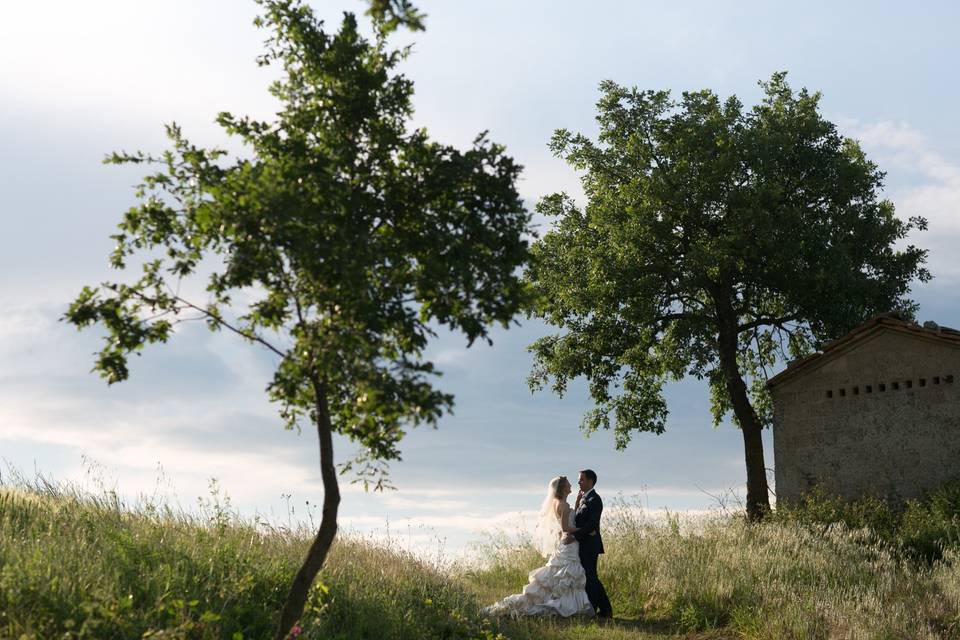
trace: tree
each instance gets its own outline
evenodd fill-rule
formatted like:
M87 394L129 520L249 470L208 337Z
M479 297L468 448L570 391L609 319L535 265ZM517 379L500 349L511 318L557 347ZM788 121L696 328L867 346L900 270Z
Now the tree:
M331 435L344 434L363 447L356 466L364 481L382 488L386 461L400 459L398 444L408 426L433 425L452 405L452 397L433 388L434 365L423 358L423 350L439 325L462 332L470 344L487 336L492 324L508 325L520 307L524 294L517 267L526 261L529 217L514 186L521 168L483 133L466 152L431 141L424 130L410 130L412 83L395 69L406 53L386 50L385 39L392 26L421 19L405 1L375 2L371 10L378 35L374 43L361 36L354 16L347 12L338 31L329 35L307 6L296 0L260 0L264 13L255 23L271 30L260 65L282 64L283 74L270 91L283 105L272 122L220 113L216 122L245 145L245 156L230 158L224 150L194 147L174 123L166 128L173 147L157 157L141 153L113 153L106 162L156 165L137 188L138 203L123 215L111 266L124 271L131 256L143 256L142 273L133 283L107 282L83 289L64 317L79 328L100 324L107 332L94 368L111 384L128 378L127 359L151 343L166 342L178 323L202 318L213 331L225 329L275 354L278 364L267 390L288 429L309 421L317 430L324 495L320 527L281 612L276 638L284 638L302 614L309 589L335 537L340 496ZM179 293L181 279L205 280L208 300L191 300Z
M543 197L536 210L557 220L554 228L534 245L527 277L536 298L535 314L565 332L540 339L530 346L535 358L529 384L536 390L549 383L561 395L572 378L585 376L595 407L583 418L584 431L614 428L617 449L625 448L634 431L664 432L667 415L662 386L687 374L709 381L715 427L730 410L743 435L747 475L747 513L757 520L770 508L760 429L771 422L771 405L765 386L766 370L783 359L804 355L829 338L845 333L870 315L896 308L911 314L916 307L906 297L912 279L928 280L924 249L894 246L912 230L926 228L923 218L895 218L893 205L879 196L884 175L853 140L842 137L818 111L820 93L793 92L780 72L762 85L764 100L747 112L735 96L723 101L710 91L689 92L676 102L667 91L639 91L603 81L598 105L599 141L558 129L549 144L553 152L581 172L587 203L582 209L563 192Z

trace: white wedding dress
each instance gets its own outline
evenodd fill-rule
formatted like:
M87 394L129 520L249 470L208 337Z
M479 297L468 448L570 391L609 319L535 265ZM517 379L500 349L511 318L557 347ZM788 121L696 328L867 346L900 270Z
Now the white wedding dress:
M522 593L511 595L482 611L488 616L516 616L555 615L566 617L579 614L593 616L595 612L589 601L585 588L585 573L579 558L579 543L575 541L568 544L561 543L558 534L555 548L545 565L529 573L529 582L523 589ZM570 510L568 527L574 527L574 513Z

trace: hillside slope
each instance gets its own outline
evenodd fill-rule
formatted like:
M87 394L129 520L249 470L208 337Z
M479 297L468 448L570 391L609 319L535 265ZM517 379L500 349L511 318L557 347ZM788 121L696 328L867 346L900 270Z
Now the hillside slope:
M948 549L942 560L930 564L907 559L863 530L771 522L758 527L731 516L720 516L693 526L672 518L653 520L637 509L618 509L607 521L601 571L618 619L612 624L551 620L487 621L479 608L523 587L527 572L543 562L530 547L502 540L488 543L478 556L491 559L483 566L452 565L438 568L402 550L355 537L340 537L312 594L299 638L493 638L573 640L649 640L671 636L711 638L960 638L960 567L957 554ZM200 516L149 504L129 509L110 494L97 497L47 485L40 487L0 487L0 637L80 639L183 638L239 640L270 637L276 613L309 540L308 531L290 531L236 518L219 502L210 503Z

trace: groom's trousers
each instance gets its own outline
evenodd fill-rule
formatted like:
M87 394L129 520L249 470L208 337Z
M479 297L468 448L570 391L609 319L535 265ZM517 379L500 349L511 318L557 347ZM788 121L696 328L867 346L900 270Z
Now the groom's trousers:
M585 589L589 600L591 604L597 611L598 615L612 617L612 608L609 599L603 586L598 577L598 559L599 555L594 553L585 553L580 555L580 559L586 575L586 582Z

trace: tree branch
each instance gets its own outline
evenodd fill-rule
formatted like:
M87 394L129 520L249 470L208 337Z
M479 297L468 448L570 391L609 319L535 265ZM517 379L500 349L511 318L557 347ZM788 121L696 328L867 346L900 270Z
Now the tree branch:
M659 323L667 322L673 320L702 320L704 317L696 314L686 313L679 312L681 313L673 313L665 314L655 317L652 321Z
M793 316L783 316L781 317L761 317L747 323L742 324L737 327L737 334L742 333L763 325L773 325L778 327L782 327L783 323L796 320L797 318Z
M282 358L286 357L286 354L255 333L238 328L225 321L222 317L211 313L206 309L194 304L178 295L173 295L172 299L185 305L179 309L174 309L174 314L183 308L190 308L203 315L199 317L205 317L214 321L218 324L241 336L248 340L261 344ZM151 305L157 305L159 301L135 290L131 290L132 294ZM187 320L194 320L200 318L191 318Z
M207 309L198 306L178 296L174 298L188 307L194 309L213 321L246 339L261 344L273 352L281 358L285 358L287 354L278 349L261 337L255 333L238 328L225 321L221 316L210 313Z

